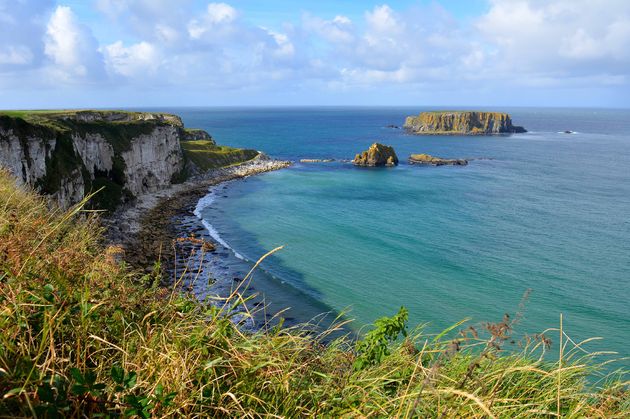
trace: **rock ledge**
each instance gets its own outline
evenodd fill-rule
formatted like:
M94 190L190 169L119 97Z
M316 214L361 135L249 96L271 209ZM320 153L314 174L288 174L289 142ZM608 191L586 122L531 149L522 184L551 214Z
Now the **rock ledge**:
M434 166L449 165L456 165L463 166L468 164L468 161L464 159L445 159L437 157L432 156L428 154L412 154L408 159L409 164L430 165Z

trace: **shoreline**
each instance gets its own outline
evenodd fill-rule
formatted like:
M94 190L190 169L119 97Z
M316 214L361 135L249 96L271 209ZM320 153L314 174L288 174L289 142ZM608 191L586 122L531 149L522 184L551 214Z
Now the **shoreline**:
M292 162L272 159L261 153L253 159L236 165L210 170L203 174L195 176L187 181L156 192L142 195L131 205L121 208L101 221L106 229L105 237L108 244L121 246L124 251L122 259L134 269L139 269L151 274L157 261L161 261L163 285L172 285L178 279L177 272L178 268L185 269L190 272L196 272L198 267L182 264L194 258L179 261L175 258L181 252L193 257L199 251L214 251L215 247L214 239L206 240L210 234L194 213L198 201L209 193L211 187L217 187L226 182L281 169L291 166ZM191 221L191 215L197 222Z

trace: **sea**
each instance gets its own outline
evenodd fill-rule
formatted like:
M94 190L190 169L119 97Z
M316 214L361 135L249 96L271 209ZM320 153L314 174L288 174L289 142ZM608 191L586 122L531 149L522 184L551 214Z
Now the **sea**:
M262 262L250 287L264 298L270 316L280 311L290 324L319 319L321 314L352 320L349 327L361 332L378 318L395 314L402 305L409 310L409 325L434 333L465 319L477 327L502 320L505 312L518 319L513 335L521 337L544 333L556 343L561 314L565 333L576 342L593 337L602 337L584 346L588 351L609 350L628 357L630 337L630 110L608 109L510 108L476 109L509 112L515 125L525 126L528 133L496 136L414 136L400 129L406 116L437 108L413 107L281 107L275 108L181 108L159 109L181 115L186 126L208 130L219 144L258 149L275 158L296 161L292 167L215 187L198 203L196 212L224 252L211 263L215 284L205 285L204 293L227 292L235 278L242 278L262 255L276 247L285 246ZM394 147L401 163L395 168L358 168L347 162L375 141ZM409 165L406 160L411 153L425 153L445 158L470 159L469 165L432 167ZM299 159L336 159L329 163L299 163Z

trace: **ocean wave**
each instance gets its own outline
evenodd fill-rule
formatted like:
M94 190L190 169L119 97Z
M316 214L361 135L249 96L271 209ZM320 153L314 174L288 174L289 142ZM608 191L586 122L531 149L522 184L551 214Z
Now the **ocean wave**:
M203 218L201 212L206 208L211 207L215 200L216 191L219 187L215 187L210 189L208 194L200 199L197 204L193 212L195 216L199 218L211 237L217 242L232 252L234 256L245 261L249 260L239 253L234 249L220 236L219 232L215 229L213 225Z

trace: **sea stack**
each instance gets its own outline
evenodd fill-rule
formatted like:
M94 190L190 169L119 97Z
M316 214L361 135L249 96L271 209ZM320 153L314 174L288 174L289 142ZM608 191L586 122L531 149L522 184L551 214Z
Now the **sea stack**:
M370 146L368 150L356 155L353 161L353 165L370 167L383 166L397 166L399 161L393 147L384 145L379 143L375 143Z
M494 135L499 134L522 133L527 131L522 127L512 125L512 121L510 115L506 113L494 112L464 111L435 111L431 112L423 112L416 116L407 116L404 127L410 133L421 135Z

